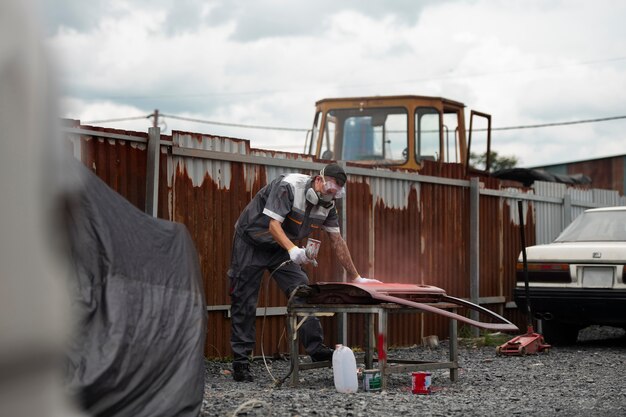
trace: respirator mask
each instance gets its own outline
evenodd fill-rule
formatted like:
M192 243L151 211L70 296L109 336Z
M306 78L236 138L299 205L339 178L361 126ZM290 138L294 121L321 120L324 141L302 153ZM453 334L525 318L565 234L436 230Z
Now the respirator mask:
M310 203L314 205L322 205L327 207L331 205L333 200L339 199L345 197L345 187L338 185L335 179L331 177L327 180L324 176L324 169L319 173L323 183L321 192L315 192L313 185L307 189L305 196Z

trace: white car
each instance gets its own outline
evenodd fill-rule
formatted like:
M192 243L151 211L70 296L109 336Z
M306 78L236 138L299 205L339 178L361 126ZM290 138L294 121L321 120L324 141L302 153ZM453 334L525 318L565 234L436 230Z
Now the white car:
M568 344L576 341L579 330L593 324L626 328L626 207L612 207L587 210L577 218L550 244L527 247L528 290L532 315L542 320L543 327L542 332L547 342L554 344ZM522 253L518 259L516 275L517 281L514 291L515 302L522 311L526 311L525 285Z

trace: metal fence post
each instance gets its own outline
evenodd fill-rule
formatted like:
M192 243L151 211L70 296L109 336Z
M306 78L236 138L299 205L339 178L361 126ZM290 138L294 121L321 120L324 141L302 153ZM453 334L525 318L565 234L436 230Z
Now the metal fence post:
M566 193L563 197L563 203L562 210L563 208L562 219L563 219L562 230L569 225L572 221L572 202L571 195Z
M347 330L348 324L348 317L347 313L340 313L339 316L338 328L338 332L339 340L344 344L348 344L347 336L348 332ZM348 236L347 232L348 224L347 212L348 210L348 193L346 193L341 204L342 233L344 239L347 244ZM348 282L347 275L346 271L344 269L342 276L342 282ZM346 165L345 161L341 161L338 164L346 171ZM347 189L347 180L345 185Z
M160 127L149 127L149 136L147 152L146 185L146 203L145 212L157 218L158 206L159 173L160 151Z
M478 178L474 177L470 179L470 231L469 252L470 274L470 301L475 304L479 304L479 217L480 209L479 205L480 191L479 187L480 185ZM479 312L471 310L470 313L470 318L474 320L479 320ZM471 330L473 337L479 337L479 329L473 326Z

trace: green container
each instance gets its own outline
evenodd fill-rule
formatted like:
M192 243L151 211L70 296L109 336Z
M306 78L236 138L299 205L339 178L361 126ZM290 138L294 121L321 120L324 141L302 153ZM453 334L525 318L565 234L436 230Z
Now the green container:
M382 381L381 377L380 370L376 369L369 370L363 370L363 387L364 391L380 391L382 387Z

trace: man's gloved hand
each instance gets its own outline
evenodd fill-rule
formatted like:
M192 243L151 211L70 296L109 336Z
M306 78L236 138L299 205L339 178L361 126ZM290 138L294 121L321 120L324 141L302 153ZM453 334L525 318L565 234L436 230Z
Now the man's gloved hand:
M296 246L294 246L288 251L291 261L295 263L295 264L302 265L307 263L311 260L306 256L306 252L304 248L300 248Z
M359 283L363 284L372 283L381 283L383 282L375 279L372 279L364 278L359 275L353 281L353 283Z

